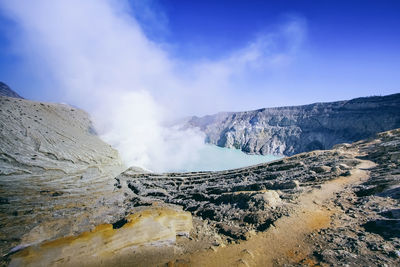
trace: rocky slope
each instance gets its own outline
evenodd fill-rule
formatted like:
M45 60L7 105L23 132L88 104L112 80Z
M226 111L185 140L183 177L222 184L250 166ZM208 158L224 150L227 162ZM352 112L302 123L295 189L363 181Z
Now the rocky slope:
M222 113L208 116L191 118L188 122L188 127L199 127L206 135L207 142L223 147L235 147L248 153L290 155L317 149L331 149L335 144L344 143L349 143L373 136L376 133L400 127L400 94L387 95L389 96L359 98L347 101L341 101L329 103L319 103L301 106L270 108L244 112Z
M10 248L21 242L30 243L90 229L93 225L108 221L116 215L116 207L108 208L106 201L117 200L121 196L112 195L114 176L123 170L123 166L117 152L107 144L100 140L94 133L87 113L67 105L35 102L13 97L0 96L0 223L1 255L6 254Z
M184 212L181 207L167 204L162 204L156 207L132 207L126 204L128 194L122 190L116 190L114 178L126 168L122 163L117 151L97 137L87 112L67 105L36 102L8 96L16 96L8 87L6 96L0 96L0 265L21 266L33 266L68 265L71 255L75 259L74 264L98 264L98 260L101 255L117 254L125 248L146 244L152 244L157 246L174 243L177 235L188 235L192 227L192 215L188 212Z
M10 97L24 99L20 96L7 85L4 83L0 81L0 96L5 96Z
M382 133L369 139L351 144L336 145L332 150L321 150L303 153L269 163L220 172L164 173L150 173L134 167L126 169L122 165L117 152L98 138L92 129L89 117L84 111L65 105L42 103L4 96L0 96L0 245L2 258L0 265L21 266L247 266L292 266L339 265L398 266L400 262L400 226L399 222L400 190L400 129ZM397 109L389 104L387 110Z

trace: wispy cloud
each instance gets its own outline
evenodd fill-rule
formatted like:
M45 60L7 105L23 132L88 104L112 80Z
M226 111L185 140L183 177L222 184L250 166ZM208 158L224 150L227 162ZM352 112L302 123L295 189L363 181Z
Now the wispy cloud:
M126 1L108 0L62 0L58 1L48 0L27 1L17 0L6 0L1 2L1 9L15 21L19 31L15 36L15 41L20 44L21 54L25 58L38 63L43 72L49 73L56 83L57 87L63 94L63 100L87 109L92 115L103 138L119 150L128 165L136 165L158 171L163 171L181 168L195 157L196 152L203 144L203 137L197 132L164 127L164 121L186 114L213 112L230 107L234 103L241 100L237 92L244 89L242 81L253 79L254 73L262 73L289 65L305 38L306 26L304 20L298 17L288 17L286 21L271 32L261 33L246 46L233 52L228 56L217 60L185 61L173 57L157 43L147 37L136 19L131 15L135 12Z

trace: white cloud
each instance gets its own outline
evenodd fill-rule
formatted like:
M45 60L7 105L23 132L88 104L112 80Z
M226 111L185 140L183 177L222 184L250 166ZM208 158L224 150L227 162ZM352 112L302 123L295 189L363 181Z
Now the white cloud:
M199 62L184 62L171 57L161 46L148 39L133 16L126 1L108 0L39 0L35 1L7 0L1 3L2 8L17 24L20 31L16 37L24 57L39 63L44 72L48 72L56 80L57 88L65 94L63 100L87 109L92 115L102 137L119 150L128 165L135 165L158 171L165 171L181 168L196 157L196 151L201 148L203 137L197 132L164 127L164 121L186 114L207 113L228 108L240 100L236 91L244 89L239 86L238 80L252 79L252 72L262 72L288 65L303 41L305 28L304 21L294 16L274 32L262 34L245 47L234 52L228 57L217 60L207 60Z

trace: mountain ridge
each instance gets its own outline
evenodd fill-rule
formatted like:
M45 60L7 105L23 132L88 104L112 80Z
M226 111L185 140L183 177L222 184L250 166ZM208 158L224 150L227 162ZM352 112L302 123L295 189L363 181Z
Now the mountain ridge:
M197 127L206 134L206 142L223 147L236 148L248 153L259 154L275 154L287 156L316 149L328 149L339 143L349 143L373 136L376 133L400 127L400 93L384 96L361 97L349 100L315 103L306 105L265 108L250 111L234 112L224 112L200 117L192 116L186 123L187 127Z
M25 99L22 97L14 91L6 84L0 81L0 96L4 96L16 98Z

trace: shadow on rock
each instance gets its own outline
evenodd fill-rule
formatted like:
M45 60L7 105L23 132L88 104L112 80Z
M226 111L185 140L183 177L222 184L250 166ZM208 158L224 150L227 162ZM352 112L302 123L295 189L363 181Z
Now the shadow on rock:
M366 231L373 233L380 234L383 238L388 239L394 238L396 237L400 238L400 219L380 219L378 220L370 221L362 225ZM398 217L398 211L396 213Z

